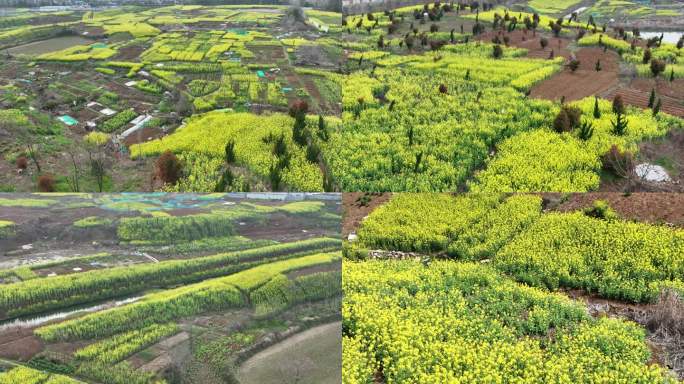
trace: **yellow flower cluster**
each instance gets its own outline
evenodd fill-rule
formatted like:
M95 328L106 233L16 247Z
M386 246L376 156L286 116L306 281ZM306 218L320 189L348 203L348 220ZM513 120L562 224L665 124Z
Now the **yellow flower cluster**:
M344 341L343 366L350 370L343 378L344 384L363 384L372 382L373 375L380 375L387 384L502 383L676 383L665 370L656 365L645 365L651 353L644 341L644 331L633 323L614 319L590 320L582 306L561 295L552 294L517 284L486 266L459 262L434 262L428 267L412 261L382 262L343 262L345 296L343 306Z

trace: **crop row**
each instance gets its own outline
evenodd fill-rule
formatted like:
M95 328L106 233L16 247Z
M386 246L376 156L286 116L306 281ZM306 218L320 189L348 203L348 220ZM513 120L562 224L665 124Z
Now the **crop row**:
M529 284L554 289L560 287L579 288L598 293L602 296L638 302L655 300L663 286L672 285L681 289L684 276L684 231L646 224L605 220L589 217L581 213L562 214L551 213L545 214L525 231L504 247L495 257L495 264L502 270Z
M37 329L35 333L47 341L83 339L104 337L153 324L159 324L209 311L243 307L249 303L243 293L247 294L279 274L299 269L332 263L340 260L340 253L320 253L312 255L267 263L234 274L152 294L145 295L142 300L128 305L91 314L75 319Z
M130 241L177 242L189 241L209 237L227 236L234 233L233 218L217 214L200 214L198 215L158 217L137 217L121 219L117 229L118 236L121 240Z
M33 369L21 366L19 367L13 368L5 372L0 372L0 384L76 384L81 382L62 375L46 373Z
M645 331L634 323L616 319L603 318L596 320L589 318L583 305L564 296L517 284L485 265L446 261L433 262L427 267L413 261L380 262L345 262L343 266L344 279L343 326L346 347L351 345L354 349L343 353L343 366L352 370L344 375L343 384L369 384L374 382L376 371L381 367L382 380L388 384L403 383L435 384L440 383L573 383L618 382L663 384L678 382L658 365L647 365L651 353L645 341Z
M282 275L278 275L262 286L250 294L250 301L255 308L255 313L259 316L268 315L285 309L294 304L309 301L313 301L336 296L341 294L341 283L342 277L340 272L323 272L302 276L292 279Z
M179 327L173 323L167 324L153 324L143 328L130 331L99 341L84 348L77 350L74 354L75 358L86 360L93 360L101 363L112 364L119 362L163 338L176 333L179 331Z
M99 128L99 130L106 133L110 133L115 131L122 127L135 118L137 114L133 109L128 109L118 113L114 116L103 123Z
M335 239L320 238L276 245L185 260L173 260L156 263L89 271L81 273L27 281L0 286L0 309L8 316L15 316L32 313L121 296L152 288L199 281L203 279L234 273L279 257L294 257L321 251L339 249L340 241Z
M663 288L669 287L682 291L684 277L684 231L650 224L625 222L617 219L590 217L583 212L567 213L541 213L541 198L534 195L515 195L506 199L498 196L473 194L455 197L444 195L418 194L395 195L389 202L372 213L358 231L361 247L440 253L462 260L491 259L497 268L528 284L551 289L565 288L580 288L607 297L639 302L653 301Z

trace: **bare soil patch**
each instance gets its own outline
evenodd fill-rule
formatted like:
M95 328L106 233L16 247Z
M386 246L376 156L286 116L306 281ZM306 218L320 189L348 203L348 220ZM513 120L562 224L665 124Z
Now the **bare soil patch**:
M385 193L379 194L354 192L352 193L344 193L342 196L343 208L344 210L342 228L342 233L343 237L347 237L351 233L355 232L361 223L363 219L379 206L387 202L391 197L391 193ZM364 196L367 196L368 202L364 203Z
M118 54L111 60L124 61L133 61L139 58L141 54L145 51L144 47L140 45L133 45L129 46L123 47L118 50Z
M340 381L341 357L341 321L329 324L321 325L296 334L254 355L240 366L238 373L241 382L248 383L282 383L283 377L297 378L294 382L306 383L331 384Z
M611 51L604 52L599 48L583 48L576 51L576 56L580 63L579 67L574 73L566 68L561 72L533 87L530 94L532 97L557 100L563 97L568 101L576 100L595 95L600 96L614 88L618 85L619 77L619 58L617 54ZM602 71L596 71L595 67L598 60L600 60Z
M37 337L33 335L33 329L19 328L15 328L0 334L0 357L15 360L24 361L28 361L35 355L43 350L44 346L43 342Z
M276 61L281 60L286 58L285 54L281 46L267 46L247 45L247 48L254 53L254 59L249 60L255 63L262 63L267 64L276 63Z
M659 78L658 79L650 78L643 78L639 77L632 80L629 87L644 92L650 92L655 87L657 95L670 97L679 100L682 105L684 105L684 79L676 79L671 82L667 80Z
M597 200L605 200L618 214L623 219L657 224L668 223L680 227L684 227L684 194L662 193L637 193L629 194L609 192L592 192L590 193L579 193L567 195L567 200L558 201L564 195L558 194L544 194L544 197L553 199L557 202L548 206L550 209L561 212L577 211L589 207Z
M509 39L508 45L515 47L527 49L528 51L527 58L548 59L553 51L555 57L561 56L566 58L570 58L572 54L569 48L571 40L564 38L555 38L544 34L528 32L517 29L509 33L501 31L490 31L478 36L476 40L491 42L497 35L502 42L505 36ZM540 42L542 37L547 38L549 44L546 48L542 48Z
M320 223L311 222L305 218L300 218L281 213L277 213L270 216L267 223L263 223L245 222L245 224L236 226L236 231L238 235L244 236L253 240L262 239L266 239L280 241L292 241L306 239L314 237L326 236L330 234L330 229L320 226Z
M620 95L625 103L639 108L646 109L648 106L650 95L650 88L649 91L625 87L621 87L614 90L605 97L612 100L618 95ZM660 96L662 103L661 111L679 117L684 117L684 106L680 100L668 96L662 95Z

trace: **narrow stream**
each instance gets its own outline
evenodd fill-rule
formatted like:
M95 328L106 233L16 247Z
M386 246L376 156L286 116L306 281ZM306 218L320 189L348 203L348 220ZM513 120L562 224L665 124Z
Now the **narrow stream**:
M138 296L115 301L110 301L100 304L92 306L74 307L70 310L64 311L56 311L51 313L43 314L39 316L31 315L3 321L0 321L0 333L11 328L30 328L38 326L54 320L63 319L75 314L84 312L87 313L96 312L105 309L117 307L132 303L140 300L143 296Z

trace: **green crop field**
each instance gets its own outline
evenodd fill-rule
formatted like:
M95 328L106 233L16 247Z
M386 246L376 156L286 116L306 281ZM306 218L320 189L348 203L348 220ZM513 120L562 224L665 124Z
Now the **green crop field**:
M4 256L0 280L0 383L79 383L83 382L152 384L171 383L178 379L190 383L225 383L228 378L236 379L242 363L263 350L278 349L323 326L331 328L323 337L298 341L304 348L328 350L325 360L306 353L289 361L301 365L301 371L327 375L339 365L340 357L332 348L340 345L341 255L339 195L267 195L254 199L220 193L210 195L141 193L112 195L67 194L48 198L36 194L31 205L19 193L4 197L16 222L3 219L11 212L0 209L0 251ZM25 219L39 217L44 226ZM257 362L250 363L251 369L262 369ZM86 216L97 210L99 216ZM21 342L21 348L8 347ZM33 244L22 248L25 240Z
M488 195L395 194L366 218L357 230L358 238L345 246L343 320L344 326L343 383L383 383L518 382L590 383L600 377L612 382L677 383L679 368L673 369L669 358L650 348L666 325L658 323L658 312L672 305L681 308L684 243L684 230L679 227L623 220L606 201L597 200L583 208L563 209L565 203L584 196ZM632 317L616 309L631 303L654 303L643 307L642 317ZM624 198L621 208L636 207L637 199L651 200L649 193ZM677 350L675 345L663 343L665 350ZM606 194L614 202L618 196ZM675 297L670 303L664 297Z
M0 122L11 131L8 142L2 144L2 166L20 170L0 186L7 191L89 192L158 190L200 192L272 190L317 191L334 189L319 147L328 130L337 129L340 111L341 89L326 76L337 70L343 58L343 44L339 39L341 14L332 11L276 5L173 6L153 7L132 6L101 10L76 10L60 13L19 11L0 25L0 50L6 49L0 69L0 103L5 114L0 114ZM205 143L196 143L198 127L205 125L212 115L216 132L204 136ZM163 171L165 161L173 161L173 173ZM315 74L300 70L315 67Z
M683 132L682 44L675 17L683 10L676 4L651 5L630 1L536 1L517 1L508 8L487 2L422 4L345 14L315 9L275 5L124 7L114 10L74 11L52 16L19 12L0 29L0 44L9 47L0 70L0 100L7 108L0 118L9 131L0 166L14 173L0 188L10 191L167 191L171 192L276 191L568 191L680 189L681 167L666 169L665 185L656 184L635 171L636 164L674 163L679 153L675 148L657 157L649 146L670 144Z

